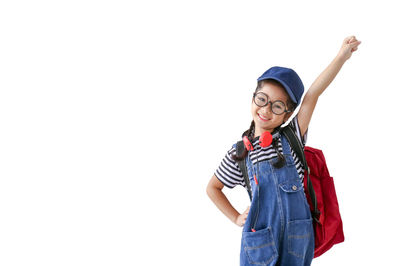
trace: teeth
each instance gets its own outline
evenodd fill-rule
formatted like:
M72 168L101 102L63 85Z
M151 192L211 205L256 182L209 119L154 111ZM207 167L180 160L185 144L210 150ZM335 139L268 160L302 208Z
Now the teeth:
M265 120L269 120L269 119L259 114L258 114L261 118Z

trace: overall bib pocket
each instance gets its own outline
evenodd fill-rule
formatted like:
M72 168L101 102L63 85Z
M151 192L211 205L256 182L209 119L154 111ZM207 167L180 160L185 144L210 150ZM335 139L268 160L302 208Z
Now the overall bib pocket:
M304 220L297 220L288 222L287 228L288 232L288 252L296 257L304 259L308 250L312 247L309 246L313 244L313 230L312 219L308 219Z
M243 232L243 240L244 250L250 264L264 265L268 265L277 258L277 252L272 232L270 227L259 230L255 232Z
M290 180L289 180L280 184L279 185L282 190L288 193L295 193L301 190L303 190L303 185L299 178L298 180L297 178L296 179Z
M279 184L280 190L282 191L281 196L283 206L286 211L287 219L288 221L301 220L307 219L311 218L310 210L305 196L303 184L300 179L296 178L296 179L289 180Z

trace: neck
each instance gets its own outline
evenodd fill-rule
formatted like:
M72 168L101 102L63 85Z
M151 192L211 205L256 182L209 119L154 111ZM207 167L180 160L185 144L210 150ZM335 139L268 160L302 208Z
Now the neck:
M267 131L271 133L272 134L273 132L274 131L269 129L265 130L258 130L256 129L254 134L254 138L261 136L263 133Z

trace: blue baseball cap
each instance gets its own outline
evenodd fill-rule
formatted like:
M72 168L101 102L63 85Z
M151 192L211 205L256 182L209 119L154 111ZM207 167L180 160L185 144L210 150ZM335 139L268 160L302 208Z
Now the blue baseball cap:
M304 86L300 78L297 73L293 70L289 68L274 66L269 69L262 74L257 80L258 81L264 80L271 79L278 81L284 87L290 98L294 102L297 107L300 102L302 96L304 92Z

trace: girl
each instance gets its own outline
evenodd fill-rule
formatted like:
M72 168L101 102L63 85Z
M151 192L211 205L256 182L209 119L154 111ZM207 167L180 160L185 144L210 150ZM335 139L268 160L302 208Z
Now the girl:
M251 110L253 120L248 130L243 133L244 139L248 139L252 146L242 154L236 154L236 144L229 150L207 186L207 194L219 209L236 225L244 227L242 233L240 259L240 265L281 265L285 266L298 265L310 265L314 255L314 235L310 210L304 193L302 180L304 175L304 168L286 139L280 132L282 125L289 120L294 111L299 104L304 91L303 83L296 72L291 69L282 67L271 67L258 80L257 87L253 95ZM308 90L297 114L290 123L305 146L309 123L318 98L335 77L345 62L349 59L360 43L353 35L344 39L341 49L329 66L321 73ZM231 188L239 184L245 186L244 178L241 172L237 160L246 159L246 165L252 189L252 204L241 214L232 206L222 191L224 186ZM272 143L265 144L261 139L271 133Z

